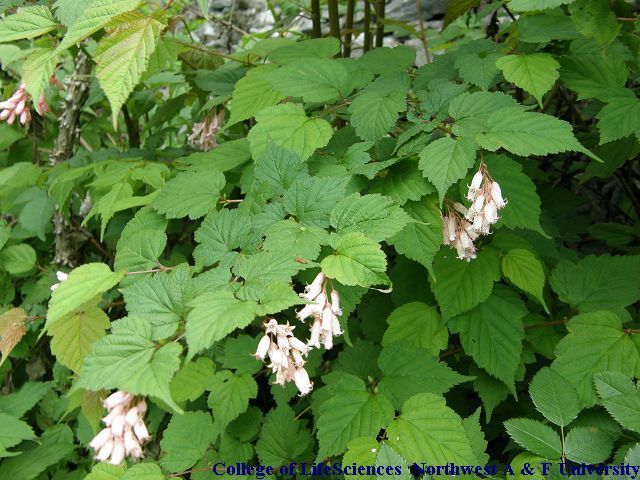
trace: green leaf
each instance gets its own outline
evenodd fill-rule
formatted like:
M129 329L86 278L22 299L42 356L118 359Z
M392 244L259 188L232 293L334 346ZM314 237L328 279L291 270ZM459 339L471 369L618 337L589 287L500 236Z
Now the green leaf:
M407 46L401 45L392 48L386 47L375 48L367 52L356 60L358 65L374 74L378 75L400 71L405 71L410 67L415 64L416 54L416 50Z
M7 246L0 251L0 268L12 275L18 275L27 273L33 269L36 263L36 251L28 244L24 243L22 244Z
M382 395L375 395L365 391L352 390L338 393L321 405L317 425L318 429L317 436L319 444L318 458L324 458L343 453L346 449L349 442L356 438L366 436L375 437L381 428L386 428L393 419L394 413L393 407L387 398Z
M510 392L508 387L504 384L475 365L470 368L469 374L476 377L473 383L474 390L477 392L485 409L486 421L489 422L495 408L503 401L507 398Z
M35 435L31 427L26 423L19 419L5 413L0 412L0 458L16 455L17 453L9 452L5 449L15 446L24 440L30 440L35 438Z
M420 302L410 302L395 309L386 320L389 325L385 332L381 342L384 347L396 343L401 343L410 347L419 347L430 351L433 355L437 355L447 347L449 333L446 325L435 308Z
M476 146L474 142L468 139L461 139L457 140L447 136L436 140L428 145L420 153L420 158L419 167L423 174L436 188L439 194L441 204L449 187L454 183L465 176L468 170L474 165L476 154Z
M322 270L329 278L333 278L345 285L356 285L364 287L375 285L388 285L389 281L386 275L386 269L387 263L385 255L379 244L369 238L361 232L355 232L346 234L338 239L335 248L335 254L325 257L321 263Z
M58 25L50 11L46 6L30 6L19 8L14 15L6 16L0 24L0 43L9 42L37 37L56 29Z
M610 433L596 428L597 427L576 426L569 431L565 440L565 450L567 459L580 464L598 464L606 461L610 456L613 448L614 440Z
M114 17L137 8L140 0L93 0L91 4L82 13L69 27L66 34L57 49L61 51L70 47L90 36L108 24Z
M640 299L640 284L636 281L640 274L640 256L615 256L605 255L597 256L591 255L574 264L566 260L559 263L552 273L550 281L552 287L562 301L578 308L581 312L610 309L614 310L625 307L634 303Z
M459 333L464 351L472 357L478 365L510 387L511 391L515 394L515 377L520 361L524 336L524 327L522 319L528 311L520 299L513 291L503 287L496 287L490 297L471 311L456 318L455 324L450 327Z
M296 419L294 411L287 405L279 405L265 416L265 420L256 445L256 452L262 465L287 465L291 462L298 460L308 447L311 440L311 435L303 426L303 422Z
M129 314L132 316L148 322L152 329L152 340L160 340L170 337L178 327L179 321L185 317L186 307L192 296L190 280L191 276L188 267L179 267L168 273L162 272L140 280L122 291Z
M337 202L344 198L347 178L331 177L307 177L306 179L297 181L286 191L283 197L283 204L286 211L297 218L300 223L324 228L329 225L331 213Z
M460 261L451 250L443 249L438 254L433 265L435 279L429 278L431 287L437 300L444 318L447 319L469 310L486 300L493 290L493 283L500 279L500 270L499 259L495 251L486 249L480 252L475 260L468 262Z
M512 249L505 254L502 259L502 270L505 277L522 290L533 295L543 306L548 313L548 311L543 296L543 290L545 282L545 276L543 266L539 259L531 251L523 249Z
M406 110L406 96L409 84L409 78L405 72L398 72L382 75L358 94L349 107L351 115L351 123L355 128L357 135L364 140L375 141L389 132L397 120L399 113Z
M508 3L508 7L513 11L518 12L522 12L544 10L555 8L561 5L572 3L575 0L512 0Z
M274 50L268 54L268 58L272 61L278 64L283 65L301 60L306 60L312 58L331 58L340 52L340 40L332 37L305 40L289 45L283 46Z
M305 160L317 149L327 145L333 133L331 126L326 120L319 118L309 118L300 104L288 103L264 108L255 115L257 123L250 131L248 135L251 151L254 158L259 157L265 150L269 141L292 151Z
M354 464L359 465L374 465L380 448L379 442L372 436L370 437L364 437L356 438L348 443L347 450L343 457L342 461L343 465L350 465ZM352 480L374 480L378 477L374 475L358 474L350 475Z
M12 393L6 394L0 397L0 411L16 417L21 417L38 403L45 396L52 386L52 382L26 382L16 391Z
M210 414L202 411L192 411L179 415L173 415L163 434L160 446L163 452L160 462L163 467L170 472L177 472L191 468L199 460L203 457L208 447L214 439L212 418Z
M496 66L496 60L500 58L500 54L495 52L484 55L479 55L475 53L466 54L458 57L455 63L455 67L459 70L462 79L475 85L486 91L493 83L495 78L500 72Z
M299 263L291 252L279 252L262 252L242 258L238 267L234 268L234 273L248 281L256 283L262 282L283 281L288 282L299 270L303 268L303 264Z
M263 246L264 250L269 251L288 252L297 257L312 261L317 258L321 250L321 245L328 244L328 236L325 230L321 228L313 226L302 226L292 219L287 219L273 224L266 232L266 237Z
M349 72L343 65L333 59L322 59L306 58L306 59L290 63L274 71L266 73L266 77L272 88L276 89L286 96L302 97L305 102L329 103L335 100L346 97L351 93Z
M551 367L573 385L585 407L592 406L596 401L596 393L594 388L593 379L594 374L605 371L612 371L619 372L632 378L640 365L640 357L637 349L632 339L622 331L622 323L618 316L611 312L604 311L579 314L573 318L566 324L569 334L560 340L556 347L556 358Z
M618 55L600 55L574 54L564 56L561 60L561 81L569 88L578 93L577 99L597 98L603 101L611 100L611 97L618 98L626 93L631 98L635 98L634 93L625 88L628 75L628 71L624 60Z
M124 272L112 272L107 265L100 263L88 263L77 268L70 272L67 280L59 284L52 294L47 315L47 321L45 326L47 329L66 316L75 312L81 307L97 296L111 289L124 277Z
M391 197L394 201L400 205L404 205L408 200L418 201L424 196L435 191L434 189L421 174L417 167L416 162L411 160L407 160L394 165L385 176L378 178L376 182L371 184L370 193L379 193L383 195Z
M579 398L575 389L566 379L555 371L547 367L540 369L533 379L529 387L529 392L533 402L539 412L543 414L545 418L559 426L564 427L570 424L577 416L581 409Z
M146 271L157 267L159 263L159 258L165 248L167 241L167 236L164 231L164 226L163 229L142 228L129 234L122 233L117 245L114 266L114 270L119 271Z
M115 29L103 37L98 44L94 57L96 64L96 76L111 105L112 113L112 120L115 127L121 107L139 82L148 65L149 58L155 49L164 25L153 17L146 17L141 14L133 13L127 16L126 20ZM71 34L76 24L70 28L67 36Z
M101 227L100 238L103 238L108 223L115 213L120 210L130 208L130 206L121 207L118 203L130 200L133 195L133 190L130 184L125 181L120 181L112 186L108 192L95 201L92 208L83 221L83 225L87 224L90 219L96 215L100 215L101 219Z
M438 362L437 358L424 349L418 348L412 348L398 343L384 347L379 357L378 362L383 377L378 386L380 392L392 401L395 408L399 410L405 401L416 394L426 392L442 395L454 386L470 379L459 374L443 363Z
M267 195L271 198L283 194L296 180L306 177L307 169L307 164L297 155L291 151L269 142L261 156L255 161L254 176L255 180L260 184L261 192L265 190Z
M600 133L600 145L626 137L640 130L640 101L635 97L616 100L604 106L600 112L595 116L598 118L598 129Z
M53 6L57 18L67 27L74 23L79 18L86 8L90 6L93 0L56 0Z
M621 29L621 25L617 20L616 15L608 1L604 0L576 0L569 8L571 15L571 19L577 31L586 37L595 39L600 46L608 44L615 40Z
M38 440L38 444L34 442L25 447L20 455L10 458L4 459L0 464L0 478L10 478L14 480L30 480L38 477L49 467L72 455L74 448L74 436L72 430L66 425L58 425L51 426L45 430Z
M213 343L222 339L236 329L245 327L255 318L257 306L255 302L238 300L229 291L219 291L211 293L205 293L195 298L189 305L193 308L188 315L186 323L186 336L190 357L203 350L213 345Z
M207 387L211 392L208 398L208 405L213 410L214 422L213 430L215 438L224 431L228 424L242 413L248 408L249 400L257 396L257 384L250 374L234 375L228 371L222 371L217 373Z
M485 464L489 461L489 457L485 452L488 445L481 427L480 420L480 415L481 409L479 406L472 415L463 419L463 426L468 437L479 464Z
M550 427L542 423L535 420L523 418L518 418L503 422L508 433L517 444L529 451L548 459L555 460L561 457L562 451L561 440L557 433Z
M238 374L242 374L246 373L252 375L259 371L262 367L262 363L251 355L247 355L247 352L251 352L255 351L259 340L253 338L247 335L241 334L235 337L230 337L225 340L224 345L224 352L222 356L221 361L223 368L233 370ZM259 338L262 338L262 333Z
M402 408L402 413L390 426L387 430L388 444L401 455L405 458L414 459L429 459L430 464L442 465L452 462L456 464L476 464L477 460L469 439L462 424L462 420L451 408L447 407L444 398L430 393L422 393L412 397L405 402Z
M179 412L182 412L172 399L169 387L171 379L180 366L179 358L182 348L178 343L169 343L159 348L147 336L129 327L121 327L94 343L91 353L86 357L77 386L90 390L111 389L121 389L134 394L155 396Z
M419 202L407 202L404 206L405 211L412 217L414 221L405 226L403 230L388 240L395 248L397 252L421 264L431 272L433 260L442 243L442 215L438 203L438 199L433 195L423 197Z
M397 233L405 227L411 220L408 214L395 204L391 198L382 196L378 194L361 195L357 192L341 200L334 208L331 213L331 225L341 235L351 232L366 232L368 237L376 241L381 241Z
M536 185L522 170L522 166L517 162L507 156L490 154L485 156L485 163L495 181L499 182L503 195L509 203L505 208L500 211L501 218L500 222L510 229L531 229L547 236L540 224L541 202L536 190Z
M541 155L553 154L568 151L581 151L585 150L575 138L569 123L549 115L533 112L524 112L518 108L505 108L494 112L489 118L487 124L488 128L486 132L476 135L475 140L482 147L491 151L495 151L501 148L520 156Z
M205 175L201 172L181 172L174 178L166 183L153 202L153 207L168 218L181 218L187 216L192 219L200 218L215 208L219 199L219 195L226 182L223 174L214 170L208 170Z
M121 479L122 480L164 480L165 476L158 465L151 463L143 463L134 465L125 472Z
M25 84L28 92L33 99L39 99L42 92L48 83L55 70L59 57L58 53L52 49L44 48L35 48L23 62L22 80Z
M171 382L171 392L172 396L176 402L193 401L197 400L204 392L207 384L212 378L215 371L215 367L212 360L206 357L201 357L196 360L183 365L173 378Z
M250 69L247 74L236 83L233 91L231 103L231 116L226 126L230 126L241 121L254 117L263 108L275 105L286 96L277 87L273 87L268 79L267 74L274 71L277 67L272 64L266 64Z
M521 16L518 21L519 40L523 42L534 43L546 43L552 40L572 40L580 37L573 24L570 17L562 14L558 15L550 14L538 14L534 15Z
M195 247L193 254L197 267L209 266L219 262L224 265L230 265L238 253L233 251L240 246L250 231L251 225L249 217L237 209L232 210L222 209L208 215L194 234L194 239L200 244Z
M640 395L630 378L620 372L612 371L608 371L594 375L595 387L601 400L601 403L613 418L621 424L626 429L636 432L640 432Z
M497 110L510 107L515 108L522 108L512 96L499 92L473 92L475 93L464 92L451 100L448 107L449 115L456 120L452 128L454 134L464 137L473 135L484 132L488 129L488 121L492 114Z
M524 55L509 55L501 57L496 61L496 65L502 72L506 80L513 83L535 97L541 107L543 95L551 89L559 77L558 69L560 65L549 53L533 53Z
M78 373L86 356L91 350L93 343L104 336L110 325L109 317L97 307L97 299L60 318L50 325L47 333L52 337L50 346L52 352L61 364Z

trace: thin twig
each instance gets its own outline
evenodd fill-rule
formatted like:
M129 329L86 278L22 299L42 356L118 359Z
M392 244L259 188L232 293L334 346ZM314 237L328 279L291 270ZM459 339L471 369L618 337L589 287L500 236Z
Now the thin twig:
M321 19L320 0L311 0L311 8L312 30L312 38L319 38L322 36L321 23Z
M336 0L327 0L329 20L330 35L339 39L340 39L340 26L339 22L338 1Z
M364 42L363 51L366 52L370 50L371 46L371 33L370 26L371 20L371 7L370 0L364 0L364 17L363 22Z
M432 59L429 49L428 39L426 33L424 21L424 15L421 0L416 0L416 7L419 23L419 37L422 43L425 54L425 60L427 64L431 63Z
M343 57L347 58L350 57L351 50L351 46L353 31L353 24L355 9L355 0L348 0L347 5L347 11L345 19L345 23L344 34L345 32L343 51Z
M385 0L376 0L375 6L376 14L376 31L375 46L379 48L383 46L384 34L385 5Z

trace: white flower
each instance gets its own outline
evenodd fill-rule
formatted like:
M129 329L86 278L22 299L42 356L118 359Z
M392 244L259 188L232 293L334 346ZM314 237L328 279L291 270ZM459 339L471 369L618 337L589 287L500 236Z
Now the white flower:
M133 430L139 442L143 443L151 439L143 419L139 419L137 423L134 425Z
M114 444L114 439L110 439L100 448L95 457L96 460L100 461L104 461L108 459L111 455L113 450Z
M318 296L321 292L326 278L325 274L321 271L322 272L318 273L313 282L305 287L305 293L300 296L309 300L312 300Z
M261 339L254 355L255 358L263 362L267 354L269 347L271 343L271 340L268 335L264 335Z
M58 284L67 280L68 278L68 274L64 272L60 271L56 271L56 276L57 278L59 283L55 283L56 284L51 285L50 289L53 291L60 285Z
M501 189L498 183L494 181L491 184L491 198L495 203L498 209L503 208L508 203L504 200L502 196Z
M331 300L331 308L334 314L337 315L342 315L342 311L340 307L340 297L339 293L336 289L332 289L330 296Z
M304 396L311 392L313 388L313 383L311 382L307 372L304 368L296 368L294 372L294 381L296 386L300 392L300 396Z
M110 428L104 428L95 436L89 444L90 447L97 451L101 449L107 442L113 438L112 432Z
M114 465L120 465L124 459L125 455L125 447L123 439L121 435L120 437L115 438L113 448L111 455L110 463Z
M480 187L483 180L483 175L481 171L479 170L474 176L472 179L471 185L469 186L469 190L478 190Z

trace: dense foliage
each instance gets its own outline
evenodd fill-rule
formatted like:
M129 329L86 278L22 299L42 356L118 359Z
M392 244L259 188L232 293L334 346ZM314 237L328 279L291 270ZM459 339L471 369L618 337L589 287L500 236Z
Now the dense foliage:
M0 479L112 479L213 478L209 468L215 462L273 465L319 461L382 465L509 462L515 466L543 461L640 463L640 331L639 318L640 117L637 21L629 4L616 0L512 0L487 4L451 1L443 32L382 19L380 2L328 2L328 10L316 11L317 3L274 2L275 28L246 36L230 56L202 45L191 32L206 20L205 2L106 0L11 1L1 2L0 43L3 98L0 129L0 363ZM289 28L296 14L329 15L331 35L312 39ZM406 46L368 48L375 33L378 46L385 26L400 38L421 40L428 63L416 68L416 49ZM355 26L340 33L335 15L345 13ZM358 24L364 3L377 25Z

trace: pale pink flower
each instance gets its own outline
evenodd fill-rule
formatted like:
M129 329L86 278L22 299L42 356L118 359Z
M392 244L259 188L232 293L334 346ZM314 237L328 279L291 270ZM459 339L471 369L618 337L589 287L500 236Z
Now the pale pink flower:
M304 368L296 368L294 374L294 381L299 391L301 396L307 395L313 388L313 383L311 382L307 372Z

